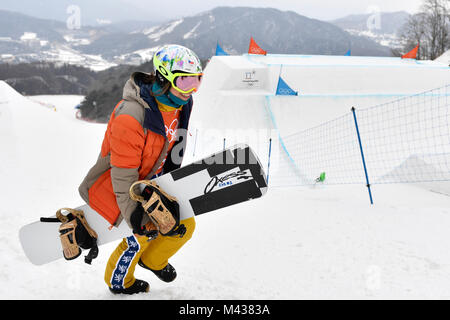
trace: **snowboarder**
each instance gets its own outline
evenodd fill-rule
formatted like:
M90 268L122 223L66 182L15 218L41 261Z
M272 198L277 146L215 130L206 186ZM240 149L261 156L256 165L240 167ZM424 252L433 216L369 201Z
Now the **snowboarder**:
M129 191L131 185L138 180L150 179L171 171L180 167L186 141L188 125L193 103L192 94L198 90L202 77L202 68L200 60L192 50L179 45L166 45L157 50L153 58L154 72L150 73L134 72L126 83L123 92L123 99L116 106L110 118L97 162L90 170L79 188L80 195L89 205L113 225L118 226L124 219L132 231L132 235L123 239L111 255L105 270L105 281L112 293L131 294L149 291L149 283L134 277L136 264L153 272L161 281L170 282L176 278L176 270L168 261L191 237L195 228L195 217L183 220L179 223L184 225L183 235L164 236L160 234L149 242L148 232L151 228L151 223L142 206L130 198Z

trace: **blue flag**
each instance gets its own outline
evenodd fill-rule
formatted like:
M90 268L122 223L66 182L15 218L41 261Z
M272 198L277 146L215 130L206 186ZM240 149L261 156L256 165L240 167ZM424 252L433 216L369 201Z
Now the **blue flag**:
M215 55L218 56L228 56L229 54L222 49L218 43L217 42L216 51Z
M278 84L277 88L276 95L293 95L298 96L298 92L295 91L288 86L284 80L280 77L279 78Z
M347 56L351 56L351 50L347 50L349 51L344 55Z

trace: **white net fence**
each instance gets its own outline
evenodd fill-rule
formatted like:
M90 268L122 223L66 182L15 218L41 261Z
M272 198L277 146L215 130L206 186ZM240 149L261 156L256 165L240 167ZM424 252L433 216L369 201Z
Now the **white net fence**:
M306 185L315 184L321 173L326 173L326 178L323 182L327 184L367 184L361 151L362 147L370 184L442 181L450 181L450 85L373 107L356 110L333 120L310 129L280 138L275 142L281 145L279 157L276 161L276 170L270 170L271 186ZM357 133L356 124L359 129L361 141L360 147Z
M233 128L226 132L212 130L206 131L196 130L192 133L190 152L194 159L238 143L247 143L256 151L269 179L269 185L279 187L313 185L319 183L332 185L347 184L367 184L366 171L370 184L403 183L445 181L450 181L450 85L372 107L361 109L356 105L353 113L351 104L347 113L309 129L292 134L282 135L277 127L277 118L272 111L272 104L278 97L266 97L265 102L267 123L272 123L273 129ZM290 115L288 110L281 115L293 119L300 116L295 111ZM361 150L364 155L364 163Z

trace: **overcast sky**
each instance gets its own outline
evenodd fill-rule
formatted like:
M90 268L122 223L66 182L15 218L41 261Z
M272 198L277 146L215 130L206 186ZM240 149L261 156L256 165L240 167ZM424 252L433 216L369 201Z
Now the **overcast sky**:
M318 19L327 20L338 18L352 14L357 14L373 12L374 7L378 8L382 12L406 11L412 13L416 12L423 0L167 0L167 5L165 9L161 9L167 14L178 16L183 16L190 15L219 6L241 6L270 7L277 8L281 10L290 10L309 17ZM154 3L154 1L131 0L123 0L145 10L155 9L155 5L149 5L149 3Z

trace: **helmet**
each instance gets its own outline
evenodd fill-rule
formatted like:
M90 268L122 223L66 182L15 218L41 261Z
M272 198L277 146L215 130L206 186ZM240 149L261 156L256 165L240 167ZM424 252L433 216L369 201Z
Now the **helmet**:
M197 90L201 80L202 74L202 68L200 60L196 54L192 50L180 45L165 45L156 51L153 58L153 63L156 74L159 74L172 84L173 88L182 93L189 93Z

